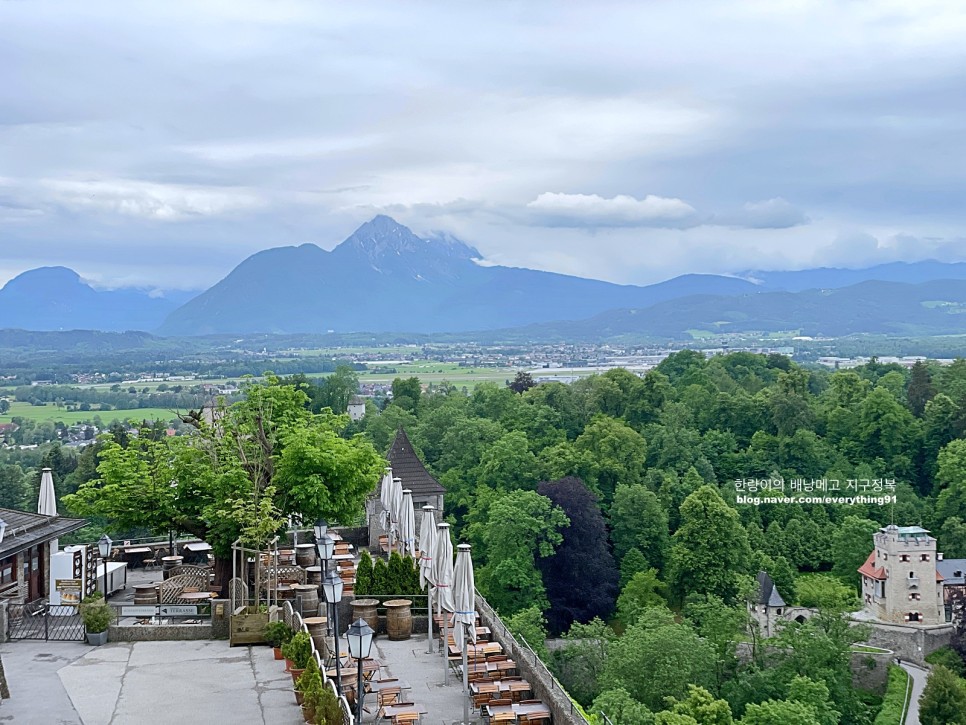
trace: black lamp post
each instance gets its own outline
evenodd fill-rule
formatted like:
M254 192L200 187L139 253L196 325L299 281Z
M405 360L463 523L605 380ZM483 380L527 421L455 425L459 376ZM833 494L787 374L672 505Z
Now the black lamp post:
M341 601L343 592L343 583L339 575L333 572L326 575L323 581L322 586L326 601L332 605L333 619L334 644L335 652L337 688L339 694L342 694L341 676L341 662L339 638L338 631L339 627L338 618L338 605Z
M105 601L108 595L107 588L107 560L110 555L112 546L112 541L106 533L98 540L98 545L99 553L102 559L104 568L104 590L103 590Z
M362 723L363 703L364 694L363 689L363 660L369 657L374 632L364 619L360 618L353 623L346 632L346 637L350 654L358 662L358 677L356 689L357 711L356 722Z
M316 534L316 546L318 554L322 562L322 577L323 583L328 576L328 561L333 557L335 542L331 537L324 533L320 535ZM331 621L327 615L327 632L331 634ZM316 523L316 532L319 531L319 522Z

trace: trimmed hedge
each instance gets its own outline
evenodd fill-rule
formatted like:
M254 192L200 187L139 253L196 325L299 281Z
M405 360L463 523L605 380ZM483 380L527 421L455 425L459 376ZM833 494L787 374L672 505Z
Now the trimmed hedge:
M875 720L873 725L900 725L906 697L909 676L900 666L890 665L889 670L887 686L881 709Z

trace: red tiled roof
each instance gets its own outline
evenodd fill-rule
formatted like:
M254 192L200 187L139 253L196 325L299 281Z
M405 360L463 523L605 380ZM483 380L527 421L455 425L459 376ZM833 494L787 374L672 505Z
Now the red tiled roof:
M940 582L944 581L944 577L941 575L939 571L937 571L936 574L936 579L939 583Z
M866 561L858 570L861 575L869 577L873 579L885 581L886 579L885 569L881 567L874 567L875 556L875 552L872 552L869 556Z

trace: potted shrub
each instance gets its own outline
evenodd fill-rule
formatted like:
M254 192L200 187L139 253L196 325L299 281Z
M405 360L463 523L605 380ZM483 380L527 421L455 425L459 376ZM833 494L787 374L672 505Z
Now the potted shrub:
M315 713L314 725L342 725L343 721L343 716L338 697L332 689L327 686L322 686L319 699L315 707Z
M311 657L303 672L295 682L294 687L296 701L299 705L303 705L305 692L310 688L311 684L316 678L321 685L321 673L314 657Z
M95 593L85 599L80 606L80 612L85 628L88 642L92 645L101 645L107 643L108 628L113 618L113 610L100 593Z
M285 658L293 663L290 668L294 683L302 673L312 658L312 640L307 632L301 631L294 635L286 644L282 646L282 652Z
M314 723L316 719L316 715L323 697L325 688L319 671L316 667L313 672L310 665L299 679L302 688L301 692L303 700L301 704L303 716L307 723Z
M281 647L291 639L294 634L293 630L283 620L277 620L267 624L265 632L265 636L269 644L273 647L275 660L279 660L283 659Z

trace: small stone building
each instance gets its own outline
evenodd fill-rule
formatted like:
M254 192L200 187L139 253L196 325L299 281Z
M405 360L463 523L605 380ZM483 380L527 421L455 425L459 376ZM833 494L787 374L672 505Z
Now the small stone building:
M936 568L938 559L936 539L930 536L928 531L918 526L904 526L890 525L881 529L873 537L875 548L866 561L858 570L862 577L862 590L863 606L866 614L880 621L904 624L937 625L946 622L943 601L943 577Z
M749 610L753 623L757 625L763 637L768 638L777 635L777 622L786 620L784 616L787 605L769 574L764 571L760 571L757 576L757 597L748 603Z
M427 470L413 449L412 445L404 429L400 428L387 456L393 477L401 479L403 489L412 490L416 532L418 536L422 518L422 507L427 504L433 505L436 510L436 520L439 521L443 510L445 489ZM379 536L385 533L380 522L384 508L380 500L382 479L368 497L366 507L370 547L377 551Z
M936 565L938 573L943 579L944 616L946 621L959 620L966 612L966 559L944 559L940 552Z

